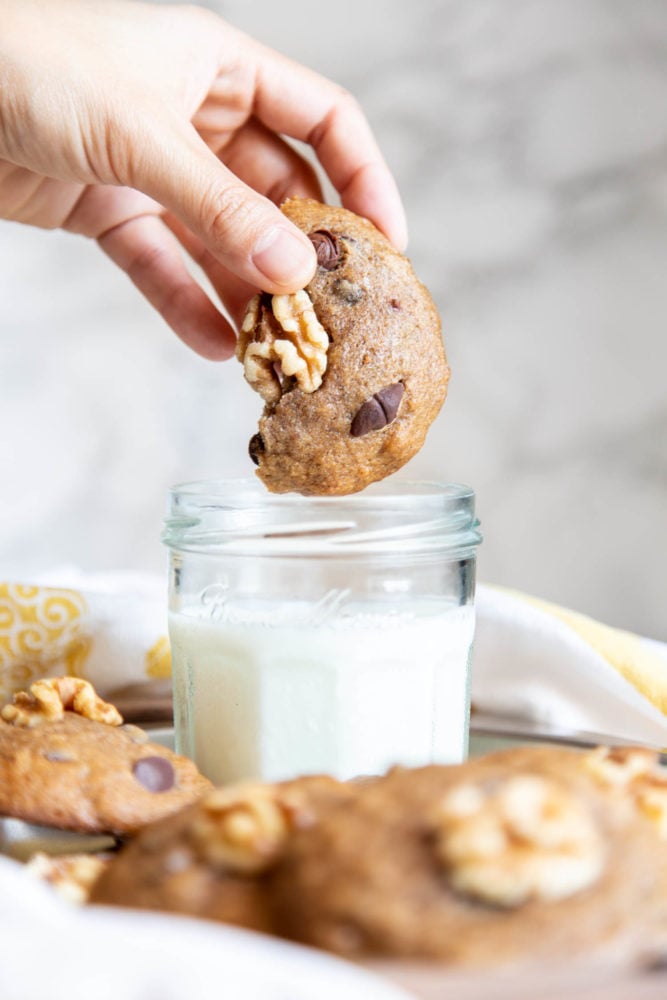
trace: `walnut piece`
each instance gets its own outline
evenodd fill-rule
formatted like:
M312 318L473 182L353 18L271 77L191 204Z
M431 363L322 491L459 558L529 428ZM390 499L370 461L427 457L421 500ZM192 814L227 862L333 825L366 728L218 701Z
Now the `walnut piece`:
M282 395L281 380L276 370L278 364L283 377L294 377L298 387L308 394L320 387L327 364L328 336L318 319L308 293L304 289L292 294L276 295L271 298L271 308L275 324L266 324L259 335L255 332L261 316L261 296L255 296L248 304L237 343L236 356L243 364L246 379L268 404L274 405ZM284 336L278 336L278 327Z
M109 861L109 857L89 854L79 854L51 856L39 851L30 860L25 867L28 872L35 877L50 884L59 894L71 902L82 904L87 902L92 888Z
M91 720L115 726L121 725L123 721L122 717L115 707L101 699L90 682L79 678L69 677L58 677L39 680L30 685L29 692L19 692L14 695L12 704L5 706L0 714L5 721L17 726L30 728L45 723L59 721L64 717L65 711L72 711Z
M667 841L667 776L656 774L654 775L646 776L644 780L638 782L634 790L637 805L642 814L651 822L660 840Z
M202 800L202 813L192 828L193 840L201 856L209 863L224 870L243 875L256 875L268 870L277 859L291 830L296 822L297 804L293 803L274 786L251 783L242 783L237 785L214 790Z
M646 776L653 772L656 766L657 756L655 752L647 748L639 747L610 747L600 746L585 754L583 759L586 767L600 783L608 787L621 790L629 788L638 777Z
M500 785L488 790L474 784L465 784L454 788L440 804L435 817L436 852L454 889L489 904L505 907L517 906L529 900L554 901L574 894L590 886L603 871L604 851L601 837L590 814L584 805L551 780L535 775L514 775Z
M652 823L659 839L667 841L667 771L661 766L656 752L645 747L608 747L600 746L583 756L585 765L595 778L608 789L625 795L640 813Z

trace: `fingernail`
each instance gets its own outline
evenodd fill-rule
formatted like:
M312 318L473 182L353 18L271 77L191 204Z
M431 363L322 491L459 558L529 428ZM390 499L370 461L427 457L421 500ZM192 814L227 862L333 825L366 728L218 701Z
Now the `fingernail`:
M310 281L316 266L315 253L310 243L304 237L303 241L289 229L281 226L275 226L262 236L256 245L252 256L253 262L260 272L270 281L295 291L301 288Z

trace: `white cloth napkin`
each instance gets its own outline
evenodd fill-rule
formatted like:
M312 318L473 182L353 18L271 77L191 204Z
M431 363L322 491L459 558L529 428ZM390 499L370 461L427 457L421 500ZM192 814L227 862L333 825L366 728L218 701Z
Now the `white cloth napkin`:
M578 730L661 746L667 746L667 717L661 709L667 708L667 645L602 625L587 617L512 591L480 585L477 594L476 632L472 665L472 702L477 710L523 720L553 729Z
M612 628L571 611L515 592L480 584L477 594L477 621L472 670L472 700L476 709L554 729L584 731L662 746L667 746L667 646ZM168 684L171 666L167 627L167 586L163 576L126 573L89 574L65 566L25 583L0 583L0 701L8 700L14 691L27 688L37 677L71 673L91 680L102 696L111 698L126 686L150 682L157 698L160 686L151 683L161 679Z
M411 1000L411 995L369 972L321 952L238 929L192 919L102 907L80 908L58 897L52 889L34 879L16 863L0 857L0 998L9 1000L165 1000L337 1000Z

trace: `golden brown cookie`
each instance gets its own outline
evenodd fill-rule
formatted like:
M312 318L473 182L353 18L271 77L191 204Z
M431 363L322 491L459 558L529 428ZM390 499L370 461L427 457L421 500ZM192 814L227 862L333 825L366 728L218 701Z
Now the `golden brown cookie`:
M272 883L272 904L277 928L288 937L351 957L378 955L428 958L452 964L492 965L518 961L541 961L612 948L616 955L652 950L663 932L665 889L665 847L656 836L657 829L645 820L634 796L593 772L585 755L572 750L535 747L501 752L455 767L432 766L417 770L396 770L308 830L294 832Z
M272 786L247 783L213 790L202 797L199 801L167 819L144 828L115 856L93 888L91 902L190 914L261 931L272 931L267 885L293 831L311 826L330 808L354 795L354 789L330 778L314 776Z
M437 311L428 290L418 281L409 263L370 222L344 209L305 199L291 199L281 207L286 216L311 238L317 252L318 268L309 286L293 295L258 295L249 303L236 348L247 380L265 401L265 409L249 449L260 479L274 493L294 491L307 495L351 494L397 471L422 447L427 431L444 402L449 376Z
M0 716L0 815L84 833L127 834L188 804L212 786L189 759L177 755L161 745L150 743L146 733L135 726L124 726L116 709L98 697L89 682L73 678L52 678L34 683L29 692L15 695L13 704L4 707Z

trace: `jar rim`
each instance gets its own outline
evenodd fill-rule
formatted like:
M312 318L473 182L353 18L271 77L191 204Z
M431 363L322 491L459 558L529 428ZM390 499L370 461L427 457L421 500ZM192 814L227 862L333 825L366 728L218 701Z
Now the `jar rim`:
M454 482L448 483L431 480L385 480L372 484L362 491L357 493L331 496L306 496L296 493L270 493L256 478L237 478L231 479L216 478L207 480L192 480L174 484L168 491L170 496L180 496L192 499L218 501L223 499L233 501L235 496L245 504L250 497L256 497L265 506L275 506L279 507L300 505L329 506L341 506L347 503L366 505L408 503L417 499L424 500L429 497L452 500L463 500L474 496L474 490L466 484Z
M386 555L447 550L461 557L473 554L481 539L475 514L475 492L466 484L419 480L389 479L373 485L362 492L340 496L309 496L269 493L257 479L219 479L184 482L173 486L168 492L169 504L162 540L171 549L239 555L268 556L350 556L362 554Z

